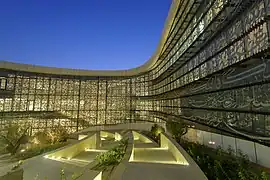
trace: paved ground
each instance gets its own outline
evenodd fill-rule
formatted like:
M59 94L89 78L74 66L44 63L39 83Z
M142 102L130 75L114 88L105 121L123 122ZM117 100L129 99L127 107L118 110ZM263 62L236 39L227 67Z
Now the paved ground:
M158 144L154 142L150 143L144 143L139 140L134 141L133 157L133 161L125 163L124 171L121 177L122 180L181 180L199 180L203 179L202 174L198 173L188 166L179 164L173 155L169 150L165 149L159 148Z
M10 158L12 157L8 154L4 154L6 155L0 155L0 176L4 175L11 170L11 168L18 162L15 160L11 161Z
M142 163L132 162L127 165L127 166L122 176L122 180L202 180L197 178L190 178L190 172L184 170L188 170L185 166L168 164L147 163Z
M134 156L133 162L140 162L147 163L145 162L152 163L157 163L174 164L176 163L176 159L174 157L171 152L170 152L166 149L161 149L158 144L152 141L151 143L143 143L143 142L139 140L135 140L134 143Z
M176 164L176 160L172 154L166 149L160 149L158 144L154 142L144 143L137 139L134 143L134 161L126 163L121 179L126 180L192 180L201 180L201 176L197 177L196 173L193 173L192 169L188 168L184 165ZM94 161L97 155L116 146L119 142L115 141L111 138L107 138L101 142L101 147L95 150L84 151L79 154L70 160L66 159L56 159L58 160L47 159L42 156L38 156L27 160L23 163L22 167L24 170L24 179L29 180L34 179L38 180L42 180L46 177L49 179L61 179L61 170L64 169L65 176L70 178L71 176L76 174L78 175L84 172L83 179L92 179L100 172L94 171L84 171L88 164ZM1 173L1 162L0 164L0 175ZM6 165L5 168L9 168ZM12 164L9 165L12 167ZM3 162L3 156L2 159Z
M100 148L82 152L70 160L66 159L48 159L43 157L42 155L25 160L22 166L21 166L24 170L24 179L29 180L35 179L38 176L37 180L42 180L46 177L49 179L60 179L60 174L62 169L64 169L65 175L68 177L75 173L79 173L90 163L94 161L97 155L117 145L118 142L111 138L106 138L102 142ZM11 170L11 169L17 162L10 163L10 157L6 156L0 156L0 176L5 174ZM95 171L91 172L89 170L87 177L91 177L97 174Z
M101 147L98 149L107 150L108 150L118 145L116 144L119 144L119 141L115 141L115 140L111 138L107 138L107 139L101 141Z
M114 142L114 139L105 139L107 140L102 141L102 145L100 148L92 150L82 152L70 160L66 159L47 159L42 156L35 157L25 161L25 162L22 166L24 170L24 179L33 179L37 176L38 176L38 180L41 179L43 180L46 176L49 179L60 179L61 177L60 173L63 168L64 170L66 177L70 177L75 174L79 174L83 171L85 166L94 161L97 155L104 151L104 149L109 149L113 146L115 146L117 142ZM94 178L97 174L97 172L95 171L87 171L87 175L83 175L88 179Z
M40 156L26 160L23 164L22 167L24 170L24 179L28 180L36 178L42 180L46 177L49 179L61 179L61 169L64 169L65 175L69 177L70 176L75 172L79 172L83 169L82 168L77 166L65 163L60 162L62 161L57 161L49 159L47 159L41 156Z
M9 162L7 163L0 163L0 176L2 176L6 174L7 172L11 171L12 167L18 163L15 162L11 163Z
M110 149L118 144L120 142L115 141L111 138L105 138L105 140L102 140L101 143L101 147L96 149L89 149L88 151L84 151L80 153L71 159L69 160L57 159L54 161L59 161L63 163L76 165L77 166L83 167L90 163L94 161L97 155Z
M71 179L72 176L81 175L83 171L84 177L81 179L94 179L97 175L100 172L94 171L89 171L91 170L84 171L84 168L74 165L65 163L58 161L56 161L39 156L38 157L32 158L26 161L25 162L22 166L24 170L24 172L23 176L25 180L44 180L45 178L50 179L61 179L61 174L62 168L64 171L64 175L67 179Z
M176 163L176 159L174 157L168 150L164 149L154 149L156 150L151 149L135 148L134 151L134 162L144 162L157 163L174 164Z
M67 160L66 163L70 163L75 165L84 167L85 166L90 163L94 161L97 155L101 153L102 152L96 152L84 151L82 152L70 160Z

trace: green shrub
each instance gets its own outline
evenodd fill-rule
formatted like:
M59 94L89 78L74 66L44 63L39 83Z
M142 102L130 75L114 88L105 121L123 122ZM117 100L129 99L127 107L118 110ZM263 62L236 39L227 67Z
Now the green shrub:
M51 140L48 134L48 132L44 131L39 131L41 132L37 132L32 139L32 143L35 144L50 144L51 142Z
M58 144L49 145L51 144L45 145L38 145L29 149L27 149L23 152L17 153L14 157L14 158L22 160L30 158L47 152L57 149L66 145L68 144L66 143L56 143Z
M67 130L63 127L59 125L57 128L52 129L49 131L48 132L49 135L51 139L51 143L53 144L59 142L65 142L67 139L69 134L68 134Z
M156 137L160 135L159 134L165 131L164 128L156 124L154 124L151 129L151 133Z
M232 150L229 147L228 151L223 150L220 148L215 149L202 145L190 142L184 141L182 140L180 144L189 154L195 161L199 166L208 178L209 179L224 180L222 179L241 180L267 180L268 178L267 173L263 172L258 168L252 165L245 155L240 151L237 152L240 157L235 156Z
M104 168L106 168L108 166L114 166L120 163L122 160L125 154L126 149L128 141L126 138L125 140L121 140L118 146L115 147L106 152L99 154L96 158L96 159L98 162L98 166Z
M179 141L180 141L182 136L187 133L188 129L188 127L186 123L185 123L181 120L177 121L179 122L171 121L169 121L166 123L168 131L171 132L171 133L173 137L174 138Z
M66 141L68 137L68 133L67 133L66 129L61 126L59 126L53 129L47 129L43 131L37 132L32 139L32 143L35 144L53 144L61 142L65 142Z
M4 145L6 149L4 149L13 155L16 153L22 144L26 144L27 143L29 139L28 134L28 130L30 126L21 126L10 124L6 126L4 131L0 132L0 138L1 144L3 144Z

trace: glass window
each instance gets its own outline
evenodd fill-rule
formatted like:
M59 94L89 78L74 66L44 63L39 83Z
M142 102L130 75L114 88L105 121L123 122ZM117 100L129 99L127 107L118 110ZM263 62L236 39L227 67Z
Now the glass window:
M34 101L29 101L29 107L28 107L31 112L34 108Z
M0 79L1 83L0 85L0 89L6 89L6 79Z

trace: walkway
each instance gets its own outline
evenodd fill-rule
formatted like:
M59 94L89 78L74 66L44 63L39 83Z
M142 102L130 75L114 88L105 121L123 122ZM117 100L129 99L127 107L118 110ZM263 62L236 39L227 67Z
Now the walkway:
M203 180L207 178L188 154L176 143L166 135L162 134L161 136L160 145L138 132L134 131L124 134L124 136L129 137L127 150L124 159L115 169L109 178L112 180L165 180ZM101 131L97 133L92 132L83 139L72 144L49 153L45 155L41 155L27 160L23 163L22 167L24 171L24 179L28 180L33 179L37 180L52 179L61 179L61 173L63 169L65 178L69 179L73 176L80 176L79 180L89 180L93 179L97 180L102 178L102 172L90 170L96 163L95 159L98 154L105 152L117 145L123 134L114 131L110 132Z
M191 158L186 156L187 154L182 155L180 151L176 150L174 145L164 136L161 140L161 146L151 140L142 134L133 131L134 142L132 151L131 156L128 161L123 163L120 171L115 171L117 175L113 177L113 180L119 179L124 180L181 180L202 180L207 179L201 170Z
M101 176L100 172L91 170L90 171L91 163L95 161L96 156L101 153L106 151L118 143L112 136L106 137L102 137L102 133L99 135L93 133L84 139L74 144L76 147L75 149L77 150L81 148L80 152L72 158L67 158L63 156L68 152L67 151L73 152L75 148L68 150L73 147L68 146L44 156L45 155L35 157L27 160L23 163L22 167L24 170L24 179L28 180L29 179L43 180L44 178L53 179L61 179L61 172L63 168L65 177L70 178L75 175L82 175L79 180L88 179L93 179L98 176ZM86 148L82 147L83 141L87 141L87 143L94 144L95 148L91 147L92 148ZM97 136L91 140L87 140L91 136ZM61 159L61 152L63 157Z
M158 144L154 142L149 143L145 143L145 142L139 140L135 140L134 143L133 156L133 160L129 162L143 162L156 163L173 164L177 164L176 160L171 152L166 148L160 148Z

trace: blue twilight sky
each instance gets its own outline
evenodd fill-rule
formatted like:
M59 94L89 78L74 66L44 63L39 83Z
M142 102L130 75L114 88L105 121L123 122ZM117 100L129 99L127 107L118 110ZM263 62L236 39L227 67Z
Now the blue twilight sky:
M148 60L155 50L159 41L165 20L167 16L171 2L171 0L1 0L0 7L0 60L31 64L57 67L87 69L127 69L139 66Z

